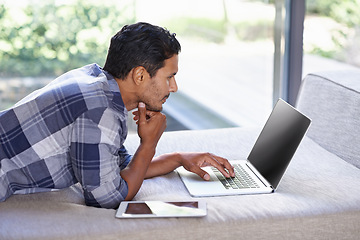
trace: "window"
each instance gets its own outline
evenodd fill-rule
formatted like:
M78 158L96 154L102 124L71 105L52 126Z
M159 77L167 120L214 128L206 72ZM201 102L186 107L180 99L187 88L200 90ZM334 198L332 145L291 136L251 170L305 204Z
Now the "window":
M360 39L360 0L340 0L342 1L326 0L319 1L313 0L307 0L307 10L304 25L304 61L303 76L311 72L333 70L360 69L360 49L359 45Z
M273 64L274 48L273 33L275 14L275 5L266 1L220 0L209 1L205 0L185 0L176 2L163 0L145 1L136 0L136 20L145 21L166 27L176 34L182 46L182 51L179 57L179 72L176 77L179 89L177 93L171 95L164 107L168 120L168 130L220 128L227 127L257 125L263 122L272 108Z
M57 76L71 69L95 62L103 66L110 37L125 24L141 21L145 21L168 28L171 32L175 32L182 46L182 51L179 57L179 72L176 77L179 89L178 93L172 95L164 106L164 110L168 118L168 130L220 128L238 126L257 126L263 124L273 106L274 80L274 55L276 51L274 41L274 25L276 17L280 20L280 27L284 29L285 11L286 3L292 0L186 0L178 1L156 0L125 0L121 1L105 0L100 2L93 0L54 0L50 1L32 0L0 0L0 23L3 27L0 31L0 110L10 106L30 92L42 86ZM305 64L304 71L309 71L309 65ZM310 50L311 56L319 51ZM132 130L136 128L133 123L129 125ZM307 64L310 58L306 54L305 59ZM283 9L279 16L278 9Z

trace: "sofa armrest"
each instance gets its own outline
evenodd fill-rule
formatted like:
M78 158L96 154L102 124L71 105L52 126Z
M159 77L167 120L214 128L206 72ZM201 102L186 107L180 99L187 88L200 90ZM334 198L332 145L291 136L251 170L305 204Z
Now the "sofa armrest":
M350 163L360 168L360 75L360 70L348 70L346 71L332 71L310 74L306 76L302 83L297 103L297 108L312 119L312 124L307 135L320 145L329 151L339 156Z

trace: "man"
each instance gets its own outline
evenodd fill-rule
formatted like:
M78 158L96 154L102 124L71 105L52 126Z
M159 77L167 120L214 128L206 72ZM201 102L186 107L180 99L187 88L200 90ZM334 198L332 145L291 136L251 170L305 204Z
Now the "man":
M227 177L234 176L233 168L226 159L207 153L172 153L153 158L158 141L166 127L166 116L161 113L162 107L171 92L177 92L175 77L178 70L178 55L180 51L180 45L175 36L165 29L145 23L139 23L123 27L112 39L105 65L102 69L95 63L66 73L53 81L43 88L34 92L7 110L0 112L0 201L4 201L14 193L31 193L65 188L79 182L83 188L86 205L109 208L116 208L122 200L131 200L137 193L144 179L168 173L180 166L184 166L188 170L196 173L205 180L209 180L209 175L200 168L211 165L216 167ZM138 134L141 141L136 153L132 156L128 154L123 144L127 135L127 112L136 108L134 119L138 125Z

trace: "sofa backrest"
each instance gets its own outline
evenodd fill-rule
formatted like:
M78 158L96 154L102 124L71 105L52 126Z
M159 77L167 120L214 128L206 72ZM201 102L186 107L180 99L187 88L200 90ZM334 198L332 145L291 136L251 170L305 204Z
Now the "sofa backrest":
M359 168L360 168L360 70L348 70L346 71L333 71L310 74L305 77L303 81L300 89L296 106L299 110L312 119L312 124L309 129L307 136L311 138L324 148Z

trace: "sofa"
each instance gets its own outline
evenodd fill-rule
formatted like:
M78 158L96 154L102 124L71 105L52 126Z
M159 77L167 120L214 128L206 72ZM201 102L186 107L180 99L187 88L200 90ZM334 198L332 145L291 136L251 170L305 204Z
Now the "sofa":
M208 216L199 218L120 219L115 218L116 209L103 209L85 206L80 185L75 185L64 190L26 195L15 195L0 204L0 239L190 239L360 239L360 74L360 70L313 73L308 75L303 80L298 96L296 107L312 120L312 124L294 156L276 192L269 194L213 197L200 198L207 202ZM245 159L263 126L252 128L234 128L187 131L165 132L158 145L156 154L178 151L206 151L231 159ZM176 171L166 175L145 180L134 200L157 200L172 201L198 199L190 196ZM139 142L137 135L129 135L125 145L130 152L134 152Z

